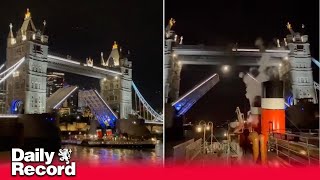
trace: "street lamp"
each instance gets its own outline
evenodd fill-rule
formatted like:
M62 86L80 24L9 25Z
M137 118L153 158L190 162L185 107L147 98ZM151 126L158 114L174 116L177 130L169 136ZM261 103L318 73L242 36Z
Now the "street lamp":
M209 127L211 131L210 144L211 152L213 152L213 124L210 120L210 123L209 121L207 127Z
M211 145L212 147L213 135L213 123L211 122L206 123L204 120L201 120L198 125L197 130L197 132L201 132L203 128L203 152L205 155L206 145L206 131L212 130L211 131Z
M208 124L206 127L206 130L210 131L208 130L210 130L210 126Z
M199 126L198 128L197 126L197 132L201 132L202 130L203 129Z

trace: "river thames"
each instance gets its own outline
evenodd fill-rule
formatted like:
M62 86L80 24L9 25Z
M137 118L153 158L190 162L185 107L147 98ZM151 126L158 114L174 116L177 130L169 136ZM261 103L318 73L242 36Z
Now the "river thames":
M162 142L158 141L155 148L145 149L134 149L114 148L92 147L79 146L75 145L64 145L62 148L72 149L71 161L79 161L84 162L88 165L109 165L113 166L134 165L162 165L163 161L163 146Z
M136 149L114 148L92 147L79 146L75 145L63 145L62 148L72 149L71 157L71 161L80 162L89 166L97 166L95 165L104 166L116 166L139 165L157 166L162 165L163 161L163 143L159 140L154 148L144 149ZM11 151L2 151L0 154L0 164L3 163L11 162ZM57 161L57 156L55 158Z

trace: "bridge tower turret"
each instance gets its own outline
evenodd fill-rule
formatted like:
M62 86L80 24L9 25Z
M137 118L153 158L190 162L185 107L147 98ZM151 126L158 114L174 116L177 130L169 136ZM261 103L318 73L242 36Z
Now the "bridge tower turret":
M289 50L290 50L288 58L285 59L281 68L282 79L287 79L289 83L285 86L287 90L291 90L292 97L286 97L293 100L291 105L296 104L299 100L306 99L311 102L317 103L317 100L313 83L313 78L311 64L312 58L310 52L310 45L308 42L308 35L301 34L293 31L290 22L287 26L291 34L287 36L286 40L287 40Z
M123 74L119 76L109 76L105 78L100 80L101 96L107 103L111 108L111 109L119 115L119 118L128 118L128 117L132 110L132 92L131 88L132 78L132 63L126 58L121 57L118 47L117 43L115 41L111 52L106 62L101 52L101 64L106 67L119 71Z
M22 58L25 57L25 61L17 71L13 73L13 77L7 80L6 88L7 94L7 109L13 113L23 113L27 114L44 113L46 110L46 80L47 72L48 36L36 28L32 20L30 12L28 8L21 28L17 32L16 37L14 37L12 30L12 26L10 23L10 31L7 40L6 68L10 67Z

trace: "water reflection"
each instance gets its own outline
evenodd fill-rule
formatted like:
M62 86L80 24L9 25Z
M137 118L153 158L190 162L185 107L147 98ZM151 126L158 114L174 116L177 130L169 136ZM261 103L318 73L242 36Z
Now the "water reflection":
M71 157L73 161L80 161L90 165L126 165L131 164L129 165L135 164L139 165L143 164L152 165L161 165L163 160L163 145L160 141L154 149L122 149L112 148L92 147L88 147L72 145L66 145L62 147L65 148L72 149L72 157Z

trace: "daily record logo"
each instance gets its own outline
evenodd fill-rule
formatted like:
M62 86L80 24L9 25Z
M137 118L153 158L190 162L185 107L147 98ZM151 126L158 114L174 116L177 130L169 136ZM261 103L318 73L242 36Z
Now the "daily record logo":
M68 176L74 176L76 173L75 162L70 162L70 157L72 152L71 149L60 149L58 154L60 162L65 162L65 165L51 165L56 152L45 152L43 148L36 148L34 152L31 151L25 152L21 149L17 148L12 148L12 158L11 175L16 176L16 175L25 176L23 175L30 176L36 175L41 176L46 175L53 176L57 175L60 176L64 174ZM24 165L23 161L24 162L29 163L38 163L41 165Z

